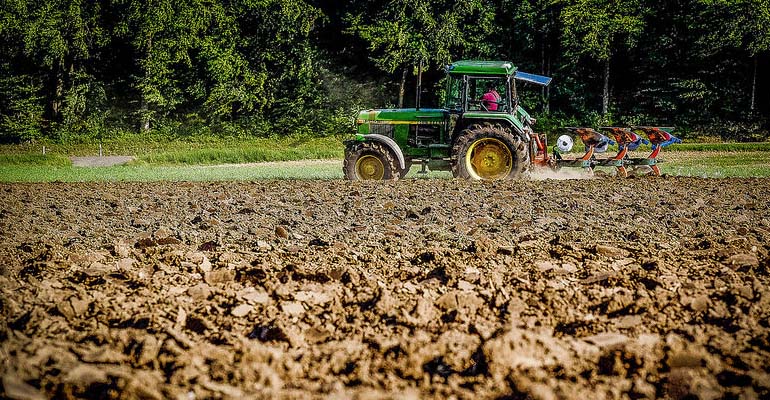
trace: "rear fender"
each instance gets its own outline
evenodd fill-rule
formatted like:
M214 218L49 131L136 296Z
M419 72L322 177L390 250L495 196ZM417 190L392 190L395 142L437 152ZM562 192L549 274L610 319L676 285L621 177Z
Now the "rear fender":
M527 143L531 140L529 133L531 130L526 126L522 127L512 121L511 119L503 117L497 118L490 118L486 115L485 118L466 117L462 126L466 127L475 124L482 124L486 122L494 124L499 124L505 127L510 128L512 132L519 136L523 141Z
M395 141L391 138L383 135L377 134L367 134L361 135L364 140L371 141L375 141L383 144L389 148L396 157L399 164L399 166L402 170L406 168L405 159L404 155L400 148Z

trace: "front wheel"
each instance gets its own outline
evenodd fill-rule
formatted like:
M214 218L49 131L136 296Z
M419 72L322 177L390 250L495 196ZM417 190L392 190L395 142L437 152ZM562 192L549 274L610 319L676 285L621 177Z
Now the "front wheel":
M390 150L380 143L374 142L358 142L346 147L344 164L343 165L343 172L347 180L394 180L400 177L401 172Z
M453 147L453 173L455 177L476 180L487 180L510 179L518 177L526 168L529 157L528 148L522 143L521 139L513 135L510 130L499 126L483 126L475 125L462 132Z

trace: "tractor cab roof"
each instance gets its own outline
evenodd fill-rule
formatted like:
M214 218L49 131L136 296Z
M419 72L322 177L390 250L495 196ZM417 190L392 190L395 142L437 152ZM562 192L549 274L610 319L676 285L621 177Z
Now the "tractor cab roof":
M505 61L487 61L463 60L452 63L446 67L447 73L455 75L512 75L517 69L512 63Z
M452 63L446 67L446 72L451 75L499 76L507 76L514 75L515 79L540 85L546 86L551 82L551 78L534 74L522 72L517 72L517 67L510 62L506 61L488 61L466 60L463 60Z

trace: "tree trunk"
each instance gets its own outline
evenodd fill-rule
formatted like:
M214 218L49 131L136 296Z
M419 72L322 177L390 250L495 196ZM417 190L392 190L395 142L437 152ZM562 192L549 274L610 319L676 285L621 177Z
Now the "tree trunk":
M546 65L545 56L545 42L544 35L541 35L541 50L540 54L541 58L541 75L546 75L546 70L545 63ZM547 109L546 90L546 86L541 87L541 97L543 101L544 105L544 109Z
M750 112L754 113L755 107L756 89L756 85L758 69L758 56L754 54L753 61L753 72L752 83L750 103Z
M549 85L545 87L546 89L546 108L545 110L546 114L550 114L550 85ZM551 76L551 60L550 53L547 57L546 70L546 76Z
M602 103L602 116L606 115L608 111L609 95L609 85L610 65L610 61L609 56L604 62L603 90Z
M541 74L545 76L550 76L550 58L547 54L546 50L546 46L547 35L543 34L542 36L541 55ZM548 114L550 109L550 86L543 86L542 90L543 110L545 114Z
M140 106L140 111L139 115L140 119L139 124L141 132L145 133L150 130L149 105L144 94L143 90L140 94L141 99ZM152 36L148 40L146 56L147 58L151 57L152 51ZM148 72L145 67L144 75L144 79L148 79Z
M56 65L54 73L54 87L55 85L53 96L51 100L51 119L54 121L58 120L60 116L61 110L64 87L63 71L64 69L63 60Z
M407 75L407 67L404 67L400 84L399 97L398 104L398 108L403 108L405 92L405 87Z
M140 131L144 133L148 132L150 129L149 108L143 94L142 97L140 107Z

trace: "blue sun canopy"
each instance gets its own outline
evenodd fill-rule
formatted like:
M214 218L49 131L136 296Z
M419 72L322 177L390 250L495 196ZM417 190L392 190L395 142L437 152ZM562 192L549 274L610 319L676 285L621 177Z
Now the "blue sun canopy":
M532 83L539 85L546 86L550 84L552 78L544 76L529 73L521 72L517 71L514 78L521 81Z

